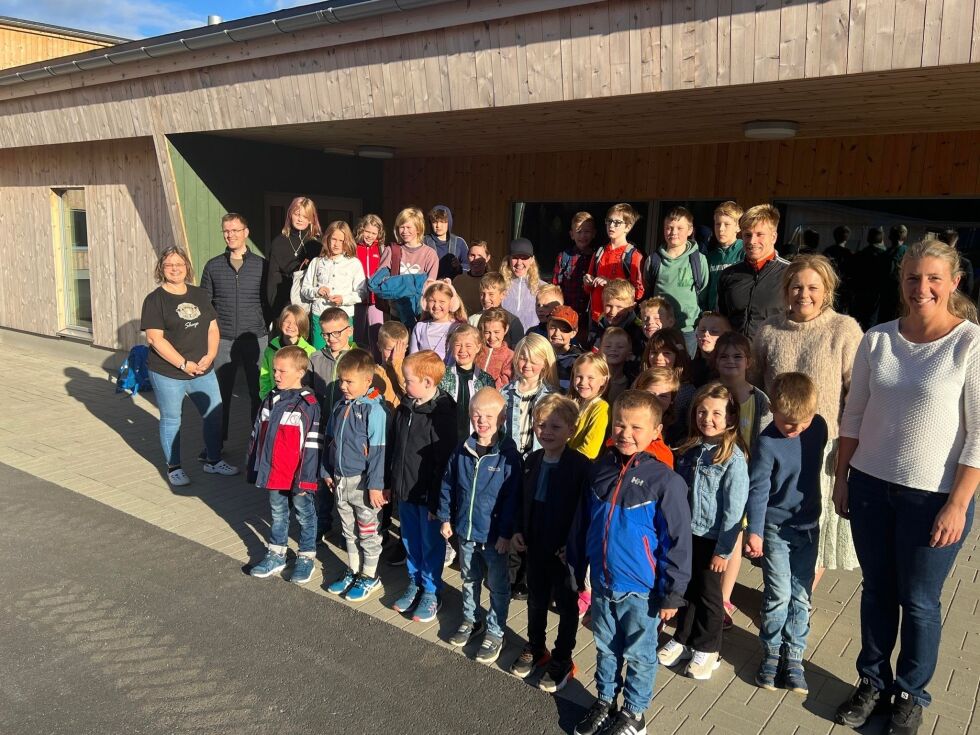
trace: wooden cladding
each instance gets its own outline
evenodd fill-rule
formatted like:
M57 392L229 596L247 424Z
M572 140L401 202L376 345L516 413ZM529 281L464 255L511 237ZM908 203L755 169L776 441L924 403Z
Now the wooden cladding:
M0 22L0 69L5 69L80 53L109 45L92 40L85 40L68 36L7 26Z

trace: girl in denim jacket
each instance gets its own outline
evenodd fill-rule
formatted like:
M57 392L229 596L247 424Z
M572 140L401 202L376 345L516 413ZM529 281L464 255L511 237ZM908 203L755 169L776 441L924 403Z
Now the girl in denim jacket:
M676 471L687 481L692 514L692 576L685 595L688 605L679 612L676 636L658 652L659 661L668 667L690 658L685 674L694 679L707 680L720 665L719 655L722 636L724 612L722 589L722 576L741 530L749 483L747 459L748 453L739 430L739 408L732 394L719 382L711 382L697 391L691 405L689 439L676 450Z

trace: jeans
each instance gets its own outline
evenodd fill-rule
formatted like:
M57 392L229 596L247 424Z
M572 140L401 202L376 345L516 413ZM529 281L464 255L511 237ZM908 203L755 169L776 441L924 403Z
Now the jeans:
M292 492L293 506L300 529L299 544L299 554L315 556L316 546L316 494L308 492ZM270 547L286 547L288 539L289 519L289 500L291 493L287 491L269 491L272 521L269 542Z
M559 617L555 646L551 657L563 661L570 661L574 650L577 630L579 625L577 587L568 566L553 553L536 552L532 549L527 552L528 616L527 642L537 651L546 651L547 614L550 602L554 600Z
M181 463L180 433L183 398L188 395L203 418L203 436L208 460L216 462L221 458L221 411L222 401L214 371L186 380L171 378L150 370L150 379L160 411L160 439L165 461L169 469L179 467Z
M767 655L778 656L785 645L787 658L798 661L802 660L809 631L810 606L818 547L819 527L802 530L785 525L779 526L767 524L765 528L762 564L764 587L761 614L760 639Z
M919 705L928 706L932 699L926 689L936 669L942 624L940 597L945 580L972 525L975 501L968 507L962 539L957 544L941 548L930 548L929 540L935 517L949 498L945 493L916 490L887 482L851 468L848 483L850 516L855 546L862 571L861 622L862 646L857 661L857 671L876 688L889 692L907 692ZM901 645L894 672L891 667L891 658L899 633L899 608L901 608Z
M651 596L634 593L613 597L609 590L593 588L591 613L596 655L595 679L599 701L612 702L621 689L624 697L624 709L633 714L644 713L652 699L658 663L657 655L659 616L659 606ZM622 670L625 664L625 676Z
M245 373L250 402L250 423L253 422L261 403L259 396L259 374L261 359L268 342L268 337L247 333L233 339L222 338L219 343L219 348L214 363L223 406L221 428L223 441L228 440L231 399L239 364Z
M688 604L678 612L677 630L675 640L697 651L715 653L720 651L725 610L723 605L722 574L711 571L710 566L716 546L716 540L694 535L692 546L692 575L685 594Z
M496 638L503 638L508 613L510 597L510 589L508 573L508 555L498 553L493 545L459 539L459 554L462 582L463 616L465 621L475 623L480 609L481 586L485 576L490 590L490 609L486 619L487 635Z
M443 588L442 575L446 550L446 542L440 534L440 523L438 519L430 520L428 516L429 512L426 506L406 501L399 503L402 542L406 551L406 565L409 579L426 592L437 593Z

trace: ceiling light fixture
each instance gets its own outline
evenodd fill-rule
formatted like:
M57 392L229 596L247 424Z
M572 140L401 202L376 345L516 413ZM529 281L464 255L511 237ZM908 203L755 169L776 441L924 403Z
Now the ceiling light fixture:
M323 153L328 154L346 156L354 156L356 153L355 149L342 147L327 146L321 149Z
M783 140L795 137L799 129L799 124L793 121L767 120L745 122L743 132L745 138L753 140Z
M369 145L367 146L361 146L357 148L357 155L364 158L386 160L394 158L395 154L395 148L384 146Z

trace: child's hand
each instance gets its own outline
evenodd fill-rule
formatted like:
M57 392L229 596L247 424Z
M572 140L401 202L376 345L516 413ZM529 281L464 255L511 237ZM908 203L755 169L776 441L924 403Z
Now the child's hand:
M495 547L496 551L500 554L507 554L510 552L511 544L510 539L499 538L496 542Z
M381 490L373 489L369 489L368 493L370 506L376 509L381 509L387 502L384 496L384 492Z
M677 608L661 608L660 613L660 617L663 622L667 622L674 618L677 612Z
M338 295L333 295L335 296L330 296L328 300L332 303L339 306L342 305L342 296Z
M330 289L324 286L319 288L317 292L320 297L326 298L330 296Z
M385 502L386 503L390 502L392 496L392 492L390 489L386 489L382 491Z
M440 533L444 539L448 540L453 534L450 523L448 522L443 522L440 529Z
M526 544L521 533L516 533L512 536L511 543L511 547L514 551L519 552L523 552L527 550Z
M592 282L595 286L604 288L608 283L606 279L601 277L595 277Z
M763 554L763 538L756 534L749 534L742 554L748 558L760 558Z
M330 492L334 492L334 482L332 477L324 477L323 480L325 486Z
M714 555L709 566L710 571L717 573L724 573L728 565L728 560L718 555Z
M563 564L567 564L566 546L561 546L556 553L556 554L559 559Z

